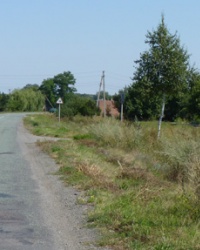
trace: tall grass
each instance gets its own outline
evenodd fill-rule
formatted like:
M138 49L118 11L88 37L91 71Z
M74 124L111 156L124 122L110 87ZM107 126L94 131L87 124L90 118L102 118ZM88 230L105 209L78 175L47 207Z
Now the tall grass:
M60 166L59 174L63 175L63 180L70 184L86 191L86 197L79 197L79 202L93 204L94 208L89 215L88 220L91 226L95 225L102 229L104 237L100 244L107 245L119 250L126 249L148 250L152 249L189 250L200 249L199 239L200 235L200 141L200 128L181 124L175 125L163 123L161 134L161 138L157 141L157 122L144 122L128 123L108 118L102 119L98 117L88 119L81 117L76 117L71 120L61 122L61 127L67 127L62 136L74 135L72 140L41 143L42 147L50 153ZM34 127L45 128L57 134L57 128L45 119L45 126L42 125L41 116L39 120L35 118L29 123Z
M179 128L179 130L176 129L176 134L173 130L173 137L172 134L167 137L163 135L162 142L162 148L159 152L160 156L160 160L163 164L163 169L168 178L172 180L176 180L181 182L183 190L186 193L192 192L200 202L200 151L199 128L183 127L185 128Z
M120 123L118 120L110 118L105 118L101 123L95 124L91 124L88 128L89 132L103 145L108 146L115 148L119 148L127 150L131 150L139 145L141 141L142 135L142 130L138 127L137 127L132 124Z
M157 128L155 123L142 123L138 124L132 123L133 124L122 123L114 119L110 119L105 119L101 122L96 124L92 124L88 126L88 130L103 146L122 149L122 150L130 152L134 149L144 153L148 153L160 167L156 169L170 180L173 181L178 181L182 186L183 192L192 192L200 201L200 131L199 133L200 128L190 127L187 125L179 125L175 126L168 123L164 125L162 137L157 141ZM188 189L186 191L186 184Z

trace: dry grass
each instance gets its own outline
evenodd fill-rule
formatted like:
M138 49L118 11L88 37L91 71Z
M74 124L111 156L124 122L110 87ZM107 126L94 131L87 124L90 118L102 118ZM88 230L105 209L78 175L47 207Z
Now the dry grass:
M128 249L148 250L152 249L189 250L199 249L200 226L199 222L200 206L199 202L200 190L199 178L200 158L200 133L198 129L184 125L173 126L169 124L163 124L161 140L157 141L157 123L123 124L115 120L94 118L87 121L79 117L67 122L67 127L69 131L63 132L65 137L69 134L74 136L75 140L68 141L46 142L40 145L45 151L49 152L59 165L60 169L59 173L65 182L86 191L86 198L81 197L82 202L94 204L94 209L88 217L90 225L101 227L105 234L101 244L111 246L115 249L121 250Z
M115 191L119 188L115 185L115 184L103 171L99 169L99 167L93 164L91 165L87 164L79 163L77 167L76 167L78 171L80 171L92 179L93 187L96 187L108 190Z

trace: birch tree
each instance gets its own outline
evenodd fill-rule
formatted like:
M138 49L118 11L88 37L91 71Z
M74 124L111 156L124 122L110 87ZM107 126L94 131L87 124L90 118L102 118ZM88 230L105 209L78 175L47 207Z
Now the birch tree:
M149 46L149 49L140 55L140 59L134 62L137 64L133 79L133 84L137 83L148 82L149 90L151 91L151 95L160 96L162 102L159 121L158 124L158 137L160 137L161 125L164 114L165 108L166 98L171 95L178 94L180 90L186 86L187 82L187 73L189 69L189 56L187 52L184 47L180 45L180 40L176 33L172 35L169 31L166 25L164 19L163 15L161 21L156 30L150 31L147 32L146 39L145 43Z

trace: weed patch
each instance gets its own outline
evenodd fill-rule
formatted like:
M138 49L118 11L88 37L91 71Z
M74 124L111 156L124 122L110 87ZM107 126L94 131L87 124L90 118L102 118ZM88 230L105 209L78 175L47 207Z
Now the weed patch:
M86 139L90 139L93 137L89 134L78 134L74 136L73 135L74 140L81 140Z

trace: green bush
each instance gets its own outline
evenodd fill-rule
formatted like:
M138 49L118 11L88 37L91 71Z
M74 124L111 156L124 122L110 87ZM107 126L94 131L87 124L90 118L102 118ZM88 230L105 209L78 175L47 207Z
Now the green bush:
M61 117L73 117L77 115L88 116L92 116L101 114L99 108L96 107L96 102L93 100L89 98L84 97L75 95L76 94L71 94L68 99L66 103L63 106L62 104L61 113Z

